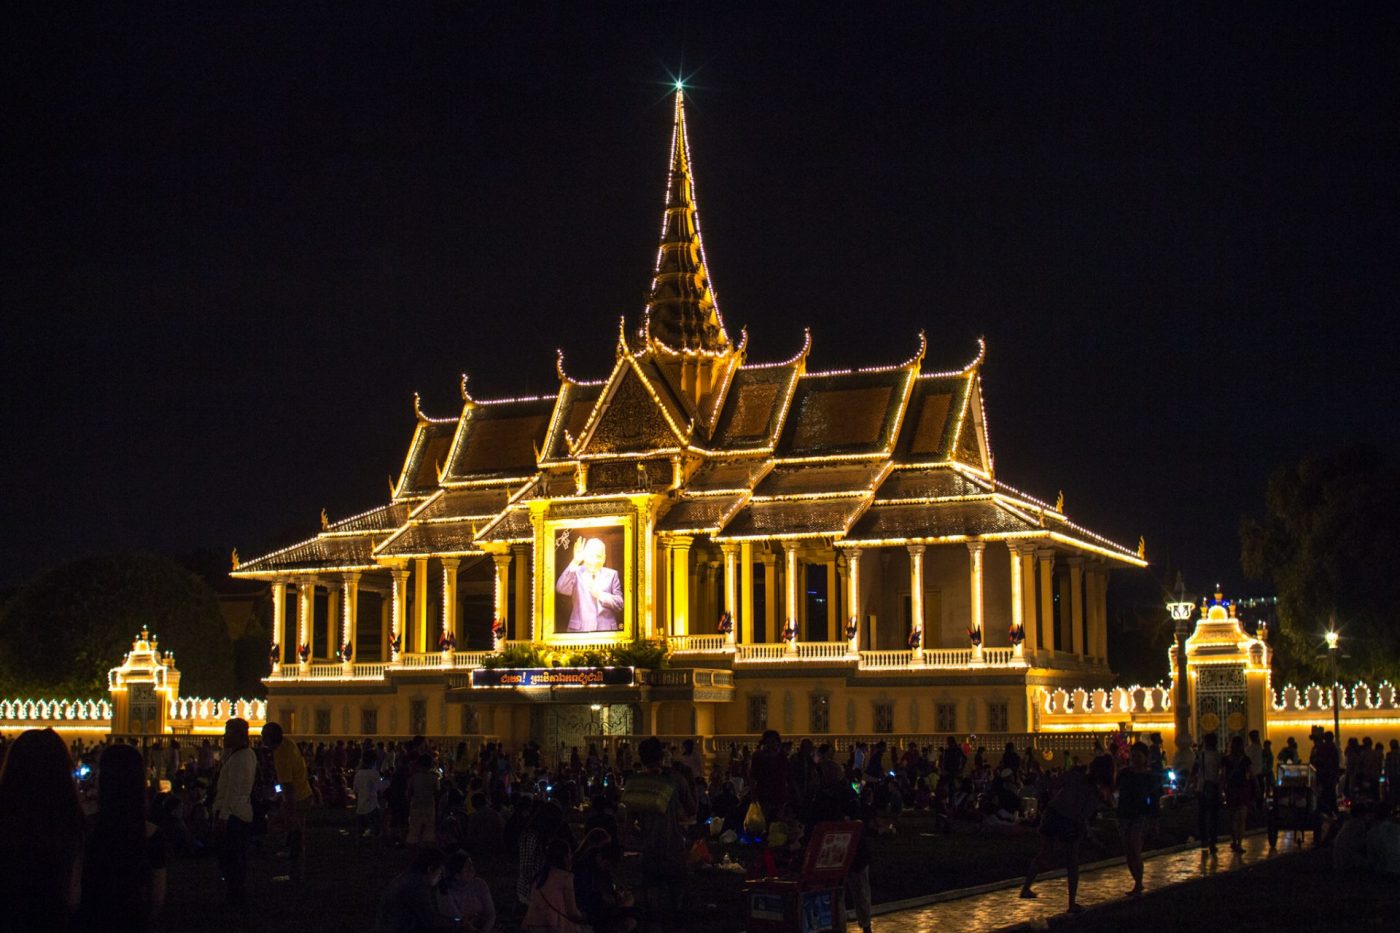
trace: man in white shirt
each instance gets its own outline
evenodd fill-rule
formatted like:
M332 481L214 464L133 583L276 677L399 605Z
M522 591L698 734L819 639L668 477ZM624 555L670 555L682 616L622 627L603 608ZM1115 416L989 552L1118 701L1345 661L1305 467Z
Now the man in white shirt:
M356 823L362 837L377 835L380 826L379 811L379 796L385 784L378 769L378 754L373 750L366 750L363 755L358 769L353 776L353 789L356 800Z
M223 745L225 750L217 778L217 789L212 809L219 861L229 903L234 906L242 906L245 902L246 861L249 830L253 819L251 796L256 781L257 757L249 745L249 725L245 719L233 718L226 723Z

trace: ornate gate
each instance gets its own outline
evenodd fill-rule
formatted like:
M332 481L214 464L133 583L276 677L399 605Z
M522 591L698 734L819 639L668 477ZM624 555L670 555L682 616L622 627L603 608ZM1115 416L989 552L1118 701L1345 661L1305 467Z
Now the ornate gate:
M1227 750L1230 737L1245 734L1248 720L1247 713L1244 670L1242 666L1226 664L1197 665L1196 702L1198 736L1202 738L1212 732L1217 734L1221 751Z

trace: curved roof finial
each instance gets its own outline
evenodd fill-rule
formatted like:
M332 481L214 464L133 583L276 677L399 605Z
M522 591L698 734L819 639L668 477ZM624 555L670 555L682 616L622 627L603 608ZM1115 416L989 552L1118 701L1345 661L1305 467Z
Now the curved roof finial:
M416 419L422 423L429 420L422 410L421 405L421 396L416 390L413 394L413 408Z
M460 392L462 400L469 405L475 402L468 390L468 376L464 371L460 376Z

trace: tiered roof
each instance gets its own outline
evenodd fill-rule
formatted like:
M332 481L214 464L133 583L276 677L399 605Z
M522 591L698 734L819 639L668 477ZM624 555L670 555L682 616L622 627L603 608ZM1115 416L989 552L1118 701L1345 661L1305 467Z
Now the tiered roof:
M701 242L682 94L676 98L669 179L656 265L642 324L634 333L619 332L616 366L607 378L591 383L570 378L558 360L559 391L544 397L477 401L462 387L463 409L454 419L423 415L415 397L416 426L389 504L324 527L320 535L242 565L237 573L250 576L371 567L417 557L478 555L500 545L533 540L528 505L543 498L601 500L664 493L656 529L662 534L709 534L718 540L826 538L841 546L947 542L968 539L1038 539L1139 566L1142 556L1069 522L1061 510L1007 487L996 479L982 401L981 376L985 347L967 365L950 371L923 372L926 342L904 363L856 370L809 372L810 334L796 355L779 363L748 363L746 338L732 344L714 298Z

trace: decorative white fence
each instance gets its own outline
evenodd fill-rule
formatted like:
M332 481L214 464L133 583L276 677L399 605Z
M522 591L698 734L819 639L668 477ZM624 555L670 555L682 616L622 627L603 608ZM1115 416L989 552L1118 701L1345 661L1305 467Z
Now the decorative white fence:
M1341 685L1337 690L1339 710L1400 710L1400 691L1387 681L1383 681L1374 688L1364 683L1356 683L1351 689ZM1332 686L1313 684L1301 689L1294 685L1288 685L1273 694L1273 710L1291 712L1332 711Z
M670 636L667 641L672 655L695 654L709 654L724 653L732 647L729 643L727 636L722 634Z
M874 670L908 668L913 666L913 650L868 650L859 652L859 661L861 668Z
M7 699L0 701L0 723L31 722L37 724L53 722L89 722L110 720L112 713L109 700L87 700Z

